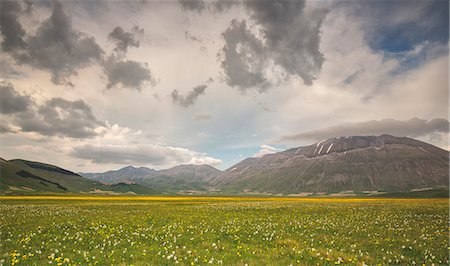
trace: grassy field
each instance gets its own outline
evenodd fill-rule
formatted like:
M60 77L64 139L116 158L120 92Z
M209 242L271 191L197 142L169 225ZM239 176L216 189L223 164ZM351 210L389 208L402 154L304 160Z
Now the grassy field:
M180 264L185 265L212 264L235 265L331 265L339 264L370 265L382 264L439 265L449 264L449 207L447 199L375 199L297 198L213 197L46 197L0 197L0 265L165 265Z

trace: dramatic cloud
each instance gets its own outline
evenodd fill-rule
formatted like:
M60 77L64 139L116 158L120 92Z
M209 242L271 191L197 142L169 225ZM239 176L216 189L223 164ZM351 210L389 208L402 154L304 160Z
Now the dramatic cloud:
M27 111L28 109L33 103L29 96L25 96L20 94L13 88L12 84L8 83L0 83L0 114L9 114L23 112Z
M256 25L256 29L260 30L262 37L252 32L244 21L240 22L234 20L229 28L222 34L226 43L223 49L223 56L222 67L227 77L227 83L231 86L241 89L256 88L260 91L264 91L270 84L267 80L265 71L273 71L270 66L280 67L285 77L298 76L303 80L304 84L311 85L321 68L324 58L320 50L320 29L327 13L326 9L316 8L306 8L304 1L281 0L273 1L261 1L244 1L244 5L249 12L251 19Z
M104 123L100 122L94 115L90 106L82 100L74 101L70 101L60 98L52 98L40 105L27 95L23 95L17 92L11 83L2 83L0 86L0 113L5 115L2 121L3 127L0 131L0 133L12 132L11 126L18 132L34 132L44 136L53 136L79 138L89 138L97 135L96 130L100 127L104 127Z
M121 27L117 27L108 35L108 39L113 41L116 45L114 51L103 63L103 69L108 81L106 88L108 89L119 86L140 91L146 82L149 82L153 87L157 82L153 77L146 63L142 63L131 60L126 60L125 57L129 47L139 47L138 37L144 33L144 29L134 26L130 32L124 31Z
M228 85L244 90L251 88L256 88L260 91L264 91L269 85L269 81L264 77L265 57L266 52L260 40L257 39L248 29L244 21L233 20L230 27L222 34L226 43L222 50L224 58L221 65L226 75L226 81Z
M75 101L70 101L60 98L53 98L43 103L45 104L36 107L36 111L32 111L19 114L15 120L16 124L20 127L22 132L34 132L46 136L53 136L79 138L88 138L97 135L95 131L99 126L103 126L103 123L97 120L92 112L91 108L88 104L81 100Z
M210 0L206 1L202 0L179 0L180 5L183 10L191 11L195 11L196 12L201 13L206 10L212 11L215 12L222 12L230 8L234 5L238 3L239 3L239 1L233 0Z
M428 121L426 120L417 118L413 118L405 121L390 119L376 120L357 123L348 123L322 129L308 131L298 134L281 137L283 141L302 140L319 140L334 137L357 135L375 135L388 134L396 136L401 136L418 137L436 133L449 133L449 120L437 118Z
M121 60L114 56L110 56L104 63L104 72L108 79L108 83L106 87L109 89L116 86L120 85L123 87L141 90L145 83L145 82L149 82L153 86L158 82L153 78L151 73L146 64L145 64L130 60Z
M122 29L121 27L117 27L108 35L108 39L112 40L116 45L115 51L118 52L126 53L129 47L139 47L139 42L137 39L138 35L144 34L142 33L145 31L137 26L136 26L132 28L131 32L127 32Z
M77 70L97 61L101 58L103 51L96 42L94 38L87 35L74 29L70 18L64 11L60 2L54 0L54 7L50 18L43 22L38 28L35 35L27 39L26 51L17 58L22 63L26 63L37 68L49 71L52 75L52 81L56 84L62 84L67 83L70 76L77 74Z
M9 133L10 133L14 132L10 127L4 124L4 121L0 121L1 122L0 125L0 134Z
M173 102L178 104L183 107L187 107L194 104L198 97L204 93L208 85L204 84L205 85L201 85L194 87L191 91L190 90L186 96L180 96L177 90L173 90L171 94L171 97Z
M190 11L202 12L205 8L206 6L204 1L202 0L179 0L180 6L181 4L182 9Z
M222 12L229 9L234 5L240 2L233 0L217 0L215 1L209 1L209 2L212 6L214 11L221 12Z
M265 39L265 44L272 55L274 62L284 68L289 74L300 76L303 80L305 84L311 85L316 76L320 70L324 59L322 54L319 49L320 45L320 28L327 12L325 9L318 8L310 10L306 10L305 5L305 1L283 0L271 1L263 0L261 1L246 1L244 2L250 12L252 19L262 27L262 31Z
M31 13L33 9L33 4L32 0L25 0L23 1L26 6L25 12L28 14L32 14Z
M373 48L379 50L391 52L397 52L413 50L416 45L423 42L436 42L444 44L448 43L449 21L449 12L448 1L434 0L428 1L356 1L351 3L351 7L355 16L362 18L363 25L366 33L366 37ZM343 2L342 5L348 5L350 2Z
M260 148L260 150L256 153L251 156L255 158L261 157L267 154L272 154L283 150L267 145L261 145Z
M19 16L21 12L20 2L16 1L0 1L0 31L3 36L3 40L1 44L2 49L7 52L13 52L14 50L23 48L26 46L26 42L24 41L25 31L22 27L19 21Z
M79 147L75 147L72 153L72 156L83 159L89 160L95 163L103 164L104 163L119 164L126 165L124 164L158 166L168 165L189 164L202 164L217 165L221 163L220 160L210 157L205 154L182 148L153 144L141 145L92 145L88 144Z

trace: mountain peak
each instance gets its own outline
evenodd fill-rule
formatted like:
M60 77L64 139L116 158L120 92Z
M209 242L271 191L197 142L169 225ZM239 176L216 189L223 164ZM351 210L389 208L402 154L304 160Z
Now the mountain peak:
M258 158L246 159L226 170L213 181L215 185L221 186L229 190L241 191L246 190L256 192L289 193L312 192L331 192L351 190L356 191L373 191L384 190L407 191L411 189L442 186L448 187L449 161L449 152L432 145L406 137L397 137L385 134L378 136L348 136L324 139L313 144L263 156Z
M342 153L357 149L372 148L378 149L390 145L405 145L414 147L418 147L435 149L435 146L416 140L406 137L397 137L386 134L376 136L344 136L325 139L308 146L303 146L290 149L280 153L293 153L298 156L304 156L309 158L327 155L334 153ZM273 156L277 154L277 153L271 155Z

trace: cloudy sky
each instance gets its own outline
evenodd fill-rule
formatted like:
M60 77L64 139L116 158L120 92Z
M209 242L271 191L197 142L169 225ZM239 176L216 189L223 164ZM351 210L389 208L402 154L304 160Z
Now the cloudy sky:
M429 1L224 1L51 1L39 0L5 1L0 2L0 145L0 157L7 159L20 158L50 163L76 171L94 172L116 169L126 165L144 166L159 169L181 164L208 164L224 169L246 157L257 156L297 146L307 145L328 137L355 135L379 135L385 133L416 138L448 149L449 124L448 120L449 82L448 51L449 9L447 0Z

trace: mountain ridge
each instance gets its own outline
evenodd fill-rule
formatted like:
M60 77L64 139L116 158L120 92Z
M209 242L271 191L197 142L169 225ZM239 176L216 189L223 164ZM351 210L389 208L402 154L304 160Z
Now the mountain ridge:
M311 144L257 157L249 157L223 171L208 165L178 165L167 169L157 170L145 167L128 166L102 173L76 173L48 164L17 159L7 161L0 158L2 166L1 190L20 187L27 187L27 182L34 185L34 190L65 193L70 192L102 191L107 190L125 193L129 189L141 194L149 193L154 194L268 194L297 195L312 194L361 193L365 191L380 192L380 191L403 192L444 187L448 192L449 160L449 152L428 143L405 137L396 137L384 134L379 136L351 136L330 138ZM18 182L18 186L14 186L14 180Z
M294 148L256 158L248 158L232 166L224 171L212 181L213 185L229 191L238 191L265 192L291 194L306 192L327 192L325 193L344 191L397 190L401 191L428 186L448 186L448 152L430 144L405 137L396 137L389 135L382 135L378 136L354 136L324 139L311 145Z
M45 193L79 193L116 194L120 193L135 194L155 194L154 190L138 185L131 185L125 184L116 186L103 184L97 181L85 178L71 171L50 164L24 160L20 159L6 160L2 159L0 162L0 194L22 194Z
M210 181L221 171L209 165L182 164L166 169L156 170L144 167L127 166L113 171L109 171L102 173L78 173L83 176L94 180L109 184L122 183L135 183L166 193L176 193L182 190L190 191L194 190L199 191L206 191L211 188Z

